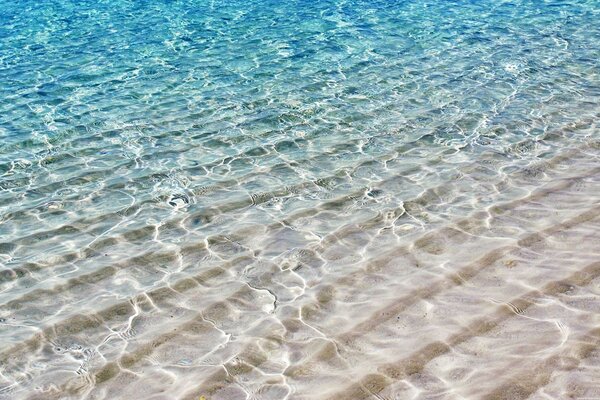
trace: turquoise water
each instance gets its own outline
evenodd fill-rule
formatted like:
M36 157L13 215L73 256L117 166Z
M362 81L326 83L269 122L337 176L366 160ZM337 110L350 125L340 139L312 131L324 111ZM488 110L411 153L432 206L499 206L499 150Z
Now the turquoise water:
M0 4L0 398L248 399L471 398L553 398L600 396L592 378L600 359L586 348L600 344L598 301L599 222L600 4L596 1L186 1L24 1Z

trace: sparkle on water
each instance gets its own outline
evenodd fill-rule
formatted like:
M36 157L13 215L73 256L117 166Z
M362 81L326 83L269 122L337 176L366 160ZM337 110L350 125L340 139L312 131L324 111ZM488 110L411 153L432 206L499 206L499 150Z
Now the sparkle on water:
M20 0L0 3L0 399L329 399L598 398L600 250L600 3L595 0L435 1L431 0L229 1Z

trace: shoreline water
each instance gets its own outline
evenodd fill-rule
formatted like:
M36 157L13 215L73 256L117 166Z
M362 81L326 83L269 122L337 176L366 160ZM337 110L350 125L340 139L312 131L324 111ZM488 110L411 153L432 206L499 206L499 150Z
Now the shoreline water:
M176 399L235 400L420 398L452 399L599 398L595 376L598 366L598 288L600 284L600 146L598 105L600 97L600 26L594 23L600 11L594 1L473 3L329 1L312 2L158 2L138 5L127 1L34 3L29 0L0 6L0 222L0 399Z

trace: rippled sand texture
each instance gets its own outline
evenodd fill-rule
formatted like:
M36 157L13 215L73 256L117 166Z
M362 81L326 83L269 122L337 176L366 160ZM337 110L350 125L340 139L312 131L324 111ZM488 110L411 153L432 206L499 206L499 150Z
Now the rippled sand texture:
M0 3L0 399L413 399L600 399L600 4L596 1L315 1L174 1L22 1Z

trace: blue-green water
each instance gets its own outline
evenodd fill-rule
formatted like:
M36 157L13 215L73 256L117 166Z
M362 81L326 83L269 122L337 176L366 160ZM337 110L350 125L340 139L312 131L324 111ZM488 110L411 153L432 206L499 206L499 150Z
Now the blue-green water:
M600 3L596 1L121 1L22 1L0 3L0 398L248 399L479 398L501 394L514 398L600 395L591 377L598 359L579 348L598 343L596 262L600 259L598 242L600 74ZM502 307L521 295L536 304L526 309L534 316L502 319L492 331L472 328L502 317ZM565 300L551 283L569 277L577 302ZM565 368L561 360L569 355L578 360L577 367ZM450 351L431 350L434 343L444 343ZM420 366L398 373L407 364ZM590 279L579 279L584 267Z

